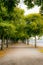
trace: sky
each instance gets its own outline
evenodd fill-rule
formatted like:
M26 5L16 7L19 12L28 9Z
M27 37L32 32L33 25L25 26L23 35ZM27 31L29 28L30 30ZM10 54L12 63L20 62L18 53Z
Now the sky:
M33 6L35 7L31 9L27 9L27 7L23 2L23 0L21 0L18 6L23 9L24 9L25 13L24 12L25 15L33 13L39 13L39 8L41 7L35 6Z

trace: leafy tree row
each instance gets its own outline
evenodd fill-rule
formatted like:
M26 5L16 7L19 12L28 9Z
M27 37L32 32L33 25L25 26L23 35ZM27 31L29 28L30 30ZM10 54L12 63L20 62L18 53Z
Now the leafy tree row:
M1 48L2 50L4 45L4 41L6 38L6 47L8 47L8 43L9 37L11 40L18 41L20 38L23 42L25 39L29 39L32 35L33 36L35 37L35 46L36 48L36 35L38 35L38 36L43 34L43 16L42 16L39 14L32 14L25 16L24 15L24 10L21 9L17 7L17 6L19 2L19 0L0 0L0 39L2 39ZM31 1L33 0L28 1L30 0L24 0L25 4L26 2L30 2L28 3L29 5L28 4L29 8L33 7L33 5ZM35 2L36 2L36 1L35 0ZM29 4L30 3L32 4Z
M0 39L2 39L1 49L3 49L3 42L6 38L7 39L6 46L7 48L8 46L8 40L10 37L11 41L13 38L14 41L18 41L19 39L23 41L26 39L28 39L33 36L34 38L35 36L35 48L36 46L36 36L40 36L43 35L43 17L39 14L31 14L26 16L25 15L23 19L22 17L18 18L19 17L19 16L17 12L16 13L18 17L17 16L18 19L16 19L16 15L15 17L15 21L14 19L13 22L8 23L10 22L7 22L3 21L5 22L0 22ZM18 12L19 12L19 11L18 10ZM20 15L21 15L21 14L20 13ZM21 18L21 21L20 19Z

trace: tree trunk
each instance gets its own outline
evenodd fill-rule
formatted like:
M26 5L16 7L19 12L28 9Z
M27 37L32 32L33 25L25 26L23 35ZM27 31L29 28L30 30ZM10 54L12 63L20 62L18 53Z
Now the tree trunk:
M3 50L4 38L3 36L1 44L1 50Z
M6 41L6 48L8 48L8 38Z
M35 49L36 47L36 35L35 37Z
M29 46L29 39L27 41Z
M3 42L1 42L1 50L3 50Z
M27 44L27 38L26 40L26 46Z

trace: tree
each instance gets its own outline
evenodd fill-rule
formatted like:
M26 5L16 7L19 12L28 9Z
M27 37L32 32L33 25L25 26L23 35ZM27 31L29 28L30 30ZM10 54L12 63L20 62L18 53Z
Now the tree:
M22 26L24 22L24 10L21 9L16 7L18 5L19 1L20 0L15 0L17 1L13 0L9 1L11 0L2 0L4 1L1 0L0 3L4 5L0 5L1 9L0 12L1 10L0 14L1 12L0 18L1 16L0 20L2 19L2 22L4 21L5 22L10 24L10 23L14 25L16 28L16 35L13 34L11 37L11 39L15 39L13 38L18 39L19 35L18 37L18 32L20 31L17 30L21 24ZM8 37L8 35L5 36ZM11 13L12 13L12 14L11 15ZM7 33L8 33L8 32L7 31ZM0 21L0 22L1 22L1 21Z
M17 38L14 39L18 39L15 41L19 41L17 40L21 39L21 41L24 36L24 28L26 24L24 18L24 10L23 10L20 8L16 8L18 7L14 8L13 17L12 21L14 22L12 22L16 27L16 33L15 37ZM15 12L15 16L14 14Z
M34 36L35 38L35 48L36 46L36 36L40 36L38 35L42 34L43 28L43 20L41 15L39 14L30 14L32 15L27 15L26 17L27 29L26 27L28 35L30 36Z
M24 2L27 6L29 8L35 7L33 6L36 5L40 6L40 13L43 14L43 0L24 0Z
M13 17L14 16L10 14L12 13L13 14L14 9L18 4L20 1L18 0L0 0L0 15L1 19L5 20L3 21L7 20L7 21L12 19Z
M2 4L0 6L2 6L6 7L8 12L12 11L14 7L16 7L20 1L21 0L0 0L0 4Z
M15 34L15 28L13 24L6 23L4 22L5 23L1 22L0 25L0 38L2 39L1 48L2 51L3 47L4 42L3 44L4 40L4 39L8 39L10 37ZM8 43L6 43L7 48L8 47Z
M30 15L25 16L25 21L26 21L25 33L26 32L26 40L29 40L30 37L32 36L31 17ZM30 17L29 16L30 16ZM29 42L29 41L28 42ZM29 43L28 43L29 44Z

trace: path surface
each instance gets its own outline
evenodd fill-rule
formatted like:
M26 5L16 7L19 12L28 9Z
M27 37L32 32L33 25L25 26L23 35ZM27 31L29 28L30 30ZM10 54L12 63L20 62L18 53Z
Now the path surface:
M23 48L23 45L18 45L18 48L17 45L14 49L14 47L10 49L9 47L10 51L2 58L0 58L0 65L43 65L43 53L38 52L37 49L33 48L29 48L24 46Z

